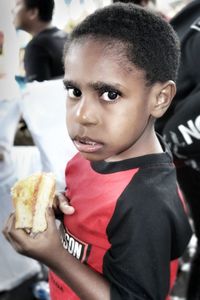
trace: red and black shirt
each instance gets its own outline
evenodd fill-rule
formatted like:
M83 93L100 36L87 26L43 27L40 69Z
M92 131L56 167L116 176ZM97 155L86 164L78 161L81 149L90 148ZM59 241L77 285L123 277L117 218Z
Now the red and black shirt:
M167 151L160 154L153 154L116 162L110 162L100 161L91 163L78 154L69 162L66 171L66 177L67 187L66 194L75 210L73 215L64 217L62 238L65 249L72 255L96 271L103 274L109 281L111 286L111 300L148 299L165 299L169 291L170 279L170 261L174 260L181 256L188 243L191 236L191 230L179 193L176 182L176 175L171 156ZM52 300L71 299L79 299L69 287L54 274L50 273L50 284Z

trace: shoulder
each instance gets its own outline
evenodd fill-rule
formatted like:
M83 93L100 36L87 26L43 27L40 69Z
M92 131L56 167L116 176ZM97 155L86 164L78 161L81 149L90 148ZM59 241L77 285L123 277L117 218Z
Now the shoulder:
M137 173L132 179L130 183L126 189L126 193L124 193L118 201L124 203L124 197L128 198L126 204L131 207L134 212L136 208L141 209L148 214L151 209L152 211L152 215L157 214L159 210L168 214L172 206L173 201L179 198L177 187L176 175L174 166L169 164L165 164L161 165L155 165L150 167L138 169L140 170Z
M108 234L110 238L118 239L115 232L120 231L120 236L126 232L129 236L134 236L138 232L147 234L151 236L153 241L158 241L163 235L167 240L167 236L174 241L177 240L177 243L171 245L172 249L172 258L178 257L182 252L188 241L191 234L191 230L189 226L188 220L178 191L178 187L176 181L176 174L174 168L168 167L162 167L158 173L154 168L142 169L138 171L119 198L113 215L107 229Z
M38 48L42 48L44 44L44 43L43 39L38 38L38 36L34 36L29 42L26 47L25 50L26 53L33 52L38 50Z
M51 34L55 37L62 39L64 39L68 38L68 36L67 32L63 31L64 30L59 29L56 27L54 27Z
M175 168L172 164L165 163L161 163L141 168L138 171L132 178L119 198L116 207L116 212L119 211L122 216L127 214L136 221L140 218L141 219L148 219L150 222L156 220L158 215L162 214L164 216L168 217L168 215L172 213L174 208L174 203L179 202L179 197L177 187Z
M66 40L68 36L67 33L62 30L61 30L56 27L52 27L54 28L47 29L39 33L35 38L35 42L40 43L45 41L46 42L51 42L53 43L59 41L64 41Z

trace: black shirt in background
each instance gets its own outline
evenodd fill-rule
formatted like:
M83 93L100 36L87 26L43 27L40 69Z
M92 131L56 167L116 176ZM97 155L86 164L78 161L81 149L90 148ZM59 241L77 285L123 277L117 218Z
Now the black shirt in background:
M64 45L67 39L67 33L55 27L51 27L53 28L46 29L40 32L38 35L34 36L25 49L24 64L26 75L26 81L31 82L35 80L37 81L41 81L53 79L61 77L64 73L63 58L63 51Z

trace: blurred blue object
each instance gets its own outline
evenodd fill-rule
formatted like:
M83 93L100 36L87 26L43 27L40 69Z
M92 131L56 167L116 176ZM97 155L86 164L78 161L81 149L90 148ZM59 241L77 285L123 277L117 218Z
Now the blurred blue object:
M26 86L26 78L24 76L16 75L15 74L15 79L18 84L20 88L20 89L24 89Z
M36 299L41 300L50 300L50 295L49 286L48 282L44 281L40 281L36 283L33 288L33 293L36 298Z

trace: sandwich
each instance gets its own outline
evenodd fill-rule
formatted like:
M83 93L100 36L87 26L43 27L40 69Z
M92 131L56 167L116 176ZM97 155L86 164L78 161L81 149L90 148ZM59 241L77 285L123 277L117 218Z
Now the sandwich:
M50 173L40 172L41 173L36 173L24 179L17 181L11 189L11 194L15 210L16 216L15 228L21 228L25 230L30 233L36 233L45 231L47 228L47 223L45 215L47 207L52 207L55 194L56 182L54 174Z

